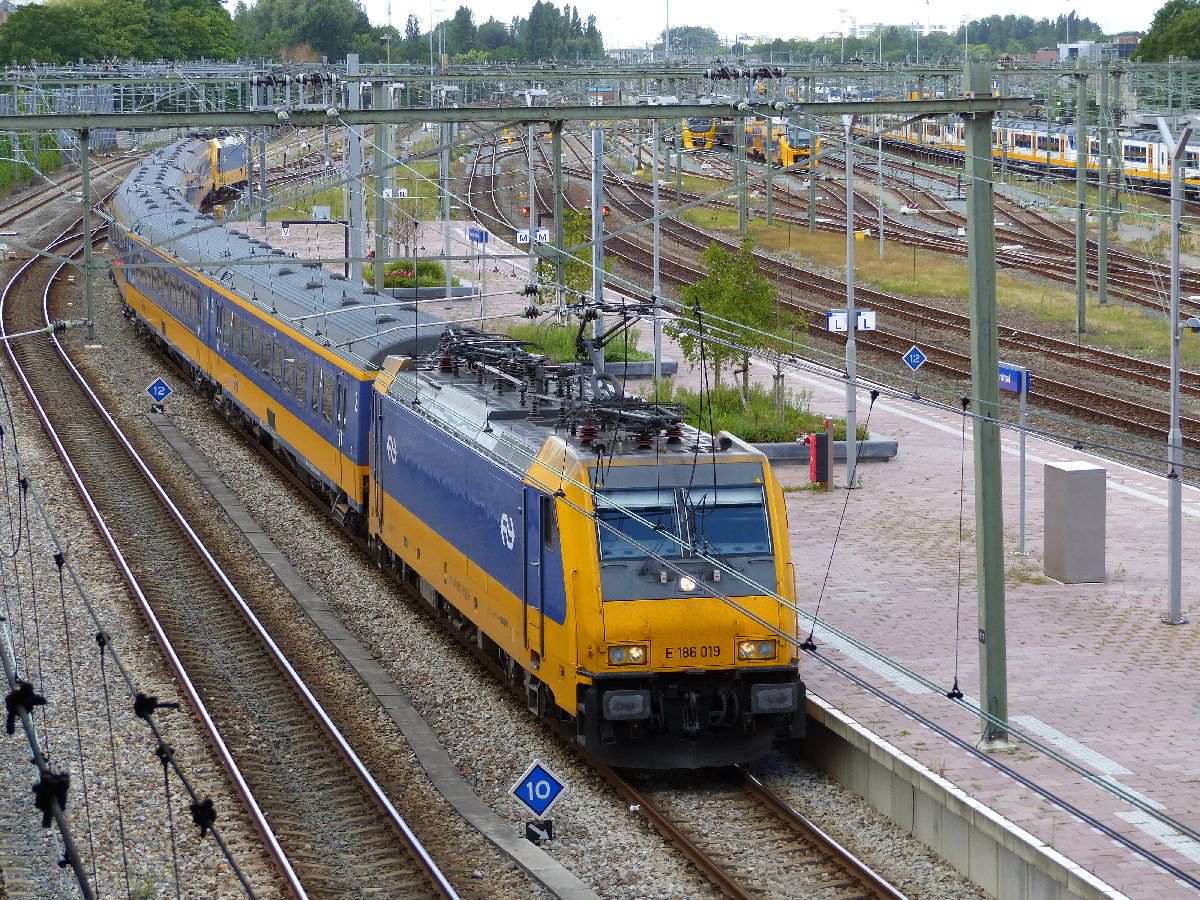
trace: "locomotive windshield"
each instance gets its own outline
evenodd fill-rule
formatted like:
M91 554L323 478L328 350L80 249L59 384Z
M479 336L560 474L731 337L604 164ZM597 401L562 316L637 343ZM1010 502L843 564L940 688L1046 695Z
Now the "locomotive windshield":
M810 146L811 138L811 132L807 129L797 126L789 126L787 137L789 146L793 148L802 148Z
M669 557L680 556L680 546L672 537L678 535L677 497L674 489L660 490L621 490L607 492L597 497L597 516L603 524L599 525L600 553L601 559L641 558L650 555ZM633 517L635 515L649 522L649 526Z
M692 546L700 553L713 553L721 556L766 554L772 550L763 490L760 486L740 487L709 487L636 490L614 490L598 494L596 503L601 560L655 557L678 557L683 555L681 544Z
M762 488L710 488L702 489L694 488L686 491L685 499L692 542L700 551L721 556L770 553L771 543Z
M707 132L712 126L713 122L713 118L693 118L686 121L687 127L690 131L697 132Z

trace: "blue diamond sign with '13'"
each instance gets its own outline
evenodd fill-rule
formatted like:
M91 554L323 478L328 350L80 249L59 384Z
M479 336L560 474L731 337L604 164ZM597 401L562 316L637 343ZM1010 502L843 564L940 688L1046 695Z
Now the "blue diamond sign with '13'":
M565 783L555 775L539 760L535 760L510 789L509 793L537 816L542 817L556 804L567 791Z
M160 377L151 384L147 386L145 390L152 398L155 402L160 403L164 401L173 391L171 387Z
M913 345L902 358L905 363L914 373L927 361L927 357L918 346Z

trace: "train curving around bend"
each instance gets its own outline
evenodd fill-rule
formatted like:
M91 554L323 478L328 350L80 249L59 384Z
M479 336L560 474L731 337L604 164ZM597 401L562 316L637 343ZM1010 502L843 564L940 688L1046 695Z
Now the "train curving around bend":
M618 766L669 768L725 764L760 757L772 744L804 734L804 693L795 648L794 585L783 494L764 455L726 433L714 437L683 424L680 409L625 395L616 381L550 362L530 345L444 322L224 226L201 211L205 198L238 173L235 141L190 138L156 152L130 176L112 199L113 272L129 316L175 358L220 407L326 499L335 519L365 540L381 565L415 587L438 616L502 667L537 715L556 719L599 759Z

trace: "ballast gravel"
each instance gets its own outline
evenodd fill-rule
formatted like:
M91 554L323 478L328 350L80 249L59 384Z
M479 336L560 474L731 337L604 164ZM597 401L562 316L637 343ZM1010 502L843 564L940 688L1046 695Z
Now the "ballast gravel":
M516 831L527 820L506 790L534 757L542 760L566 780L571 789L555 811L556 839L543 847L604 897L716 897L720 894L598 777L420 610L264 462L121 317L119 297L109 283L97 281L98 349L77 351L91 361L88 368L104 374L118 414L132 420L149 409L144 387L161 374L176 390L166 405L170 419L205 457L279 547L405 691L439 737L469 783ZM980 897L970 884L851 794L789 759L774 755L755 767L773 788L865 857L913 897ZM237 886L218 880L219 867L210 859L188 884L193 897L239 896ZM49 489L59 497L64 531L74 537L84 526L84 516L67 484L58 482ZM139 853L140 864L157 873L170 867L170 850L149 840ZM14 780L12 753L1 755L9 794L28 790L29 776ZM454 873L465 892L472 893L469 882L489 881L489 872L476 868ZM518 881L506 883L508 896L541 896L543 890ZM121 586L103 582L98 563L84 573L107 593L122 595ZM124 603L121 631L140 632L140 618ZM156 648L143 634L144 664L154 669ZM59 875L51 864L46 870L45 897L58 895L51 880ZM462 823L447 823L446 841L464 838ZM254 856L254 835L243 830L243 855ZM147 424L139 430L145 440L154 441ZM104 550L95 544L91 549L99 564ZM6 818L0 816L0 835L8 835ZM192 751L206 757L199 737ZM156 888L164 883L160 875L149 883ZM380 717L381 733L390 726Z

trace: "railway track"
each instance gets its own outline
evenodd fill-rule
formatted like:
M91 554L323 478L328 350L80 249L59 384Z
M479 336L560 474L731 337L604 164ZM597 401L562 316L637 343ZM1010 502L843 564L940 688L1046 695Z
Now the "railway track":
M328 715L253 616L239 586L263 579L262 572L236 565L226 570L206 547L58 343L50 353L38 341L6 342L10 359L52 441L129 586L138 599L180 683L203 723L232 781L262 833L267 850L293 895L379 897L458 896ZM0 295L0 316L6 334L40 327L51 317L59 291L58 264L36 256L23 265ZM79 252L79 236L63 234L53 245L61 255Z
M1041 376L1030 396L1045 407L1057 409L1081 419L1132 433L1162 438L1166 432L1168 413L1139 401L1083 387L1076 383ZM1038 354L1165 390L1168 382L1166 366L1021 330L1004 328L999 343L1020 352L1036 350ZM756 253L756 263L778 283L795 289L783 301L809 320L811 337L828 338L820 320L830 302L813 302L814 295L838 303L844 298L845 282ZM970 328L970 317L859 286L856 293L865 304L933 333L958 332L965 347ZM645 189L615 173L607 181L621 192L608 191L608 201L631 221L643 220L652 213ZM664 246L689 249L697 256L713 240L732 248L734 244L675 219L664 222ZM639 271L650 272L652 248L626 235L606 238L605 247ZM859 335L859 345L897 357L911 345L914 335L881 328ZM670 251L660 255L660 270L664 281L686 286L705 276L693 263ZM942 344L934 369L960 381L970 379L970 355ZM1186 447L1200 450L1200 419L1182 418ZM1200 373L1190 372L1180 378L1186 393L1200 394ZM565 144L582 162L586 155L569 141Z
M592 760L597 770L633 807L671 841L730 898L753 898L767 896L818 898L878 898L900 900L904 895L838 842L781 799L741 766L696 773L636 773L624 776Z

